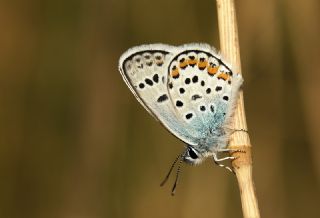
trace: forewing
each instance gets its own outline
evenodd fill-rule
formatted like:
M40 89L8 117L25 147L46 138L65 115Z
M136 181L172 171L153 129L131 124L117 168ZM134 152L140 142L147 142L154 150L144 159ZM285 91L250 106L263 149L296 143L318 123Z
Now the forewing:
M145 109L165 126L169 131L182 140L189 144L194 145L196 140L188 132L186 124L181 118L177 111L172 104L168 91L168 66L174 56L180 51L180 47L174 47L161 44L153 44L149 45L145 45L136 47L130 49L121 56L119 64L119 68L124 80L132 92Z

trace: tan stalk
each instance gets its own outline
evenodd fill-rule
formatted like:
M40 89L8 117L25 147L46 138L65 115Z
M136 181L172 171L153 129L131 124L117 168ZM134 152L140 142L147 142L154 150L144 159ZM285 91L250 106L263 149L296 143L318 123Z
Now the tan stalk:
M251 146L248 133L244 131L235 131L232 135L230 141L229 148L242 150L246 152L236 152L231 154L238 158L232 163L235 171L240 191L243 214L243 218L259 218L260 216L256 194L252 176L252 169ZM226 60L230 62L236 71L241 73L240 51L239 47L237 23L234 0L217 0L218 20L219 25L220 47L222 55ZM244 109L243 94L241 90L234 117L234 130L247 130L246 118Z

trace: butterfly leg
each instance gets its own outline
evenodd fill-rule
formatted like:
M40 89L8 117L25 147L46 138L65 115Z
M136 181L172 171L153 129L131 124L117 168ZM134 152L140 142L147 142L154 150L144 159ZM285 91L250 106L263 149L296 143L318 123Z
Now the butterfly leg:
M244 150L238 149L232 149L226 148L224 149L220 149L216 152L233 152L231 153L236 152L246 152Z
M226 160L232 160L236 159L236 157L232 157L230 156L222 158L218 158L216 152L215 154L214 152L213 157L215 164L217 164L217 165L226 169L233 173L235 172L229 167L219 163L220 162Z
M248 133L248 130L244 129L234 129L234 132L238 131L242 131Z
M231 132L231 134L234 134L236 132L244 132L248 134L249 134L248 130L244 129L238 129L228 128Z
M216 154L214 157L217 157L213 159L217 162L219 162L227 160L233 160L237 158L235 157L229 156L221 158L218 158Z
M232 134L236 132L242 132L249 133L248 130L244 129L239 129L229 128L227 129L231 131L231 135Z

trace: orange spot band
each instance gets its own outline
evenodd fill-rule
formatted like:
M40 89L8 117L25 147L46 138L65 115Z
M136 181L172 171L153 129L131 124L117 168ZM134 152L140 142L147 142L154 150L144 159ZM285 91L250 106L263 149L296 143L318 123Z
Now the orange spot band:
M179 64L180 69L181 68L184 68L188 65L186 61Z
M220 80L220 78L224 80L227 80L229 77L229 75L225 73L221 73L217 78L219 78Z
M188 64L190 65L194 65L198 62L196 61L198 60L194 59L195 60L189 59Z
M216 66L214 67L209 66L208 69L208 73L211 75L213 75L217 73L219 67Z
M171 72L171 76L175 78L179 76L179 71L180 70L176 69Z
M207 67L208 62L206 61L202 62L199 62L198 65L199 68L203 68Z

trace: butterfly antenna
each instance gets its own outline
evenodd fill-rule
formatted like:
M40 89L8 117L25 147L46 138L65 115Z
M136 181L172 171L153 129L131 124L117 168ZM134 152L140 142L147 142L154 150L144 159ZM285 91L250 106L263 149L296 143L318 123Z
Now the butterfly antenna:
M179 157L180 159L182 155L180 153L174 161L173 164L172 164L170 169L164 180L161 182L160 186L163 186L167 181L175 165L179 159Z
M183 160L183 158L181 158L179 162L176 174L176 178L173 186L172 189L171 195L174 196L175 194L175 190L177 186L178 182L178 180L181 170L181 164Z

